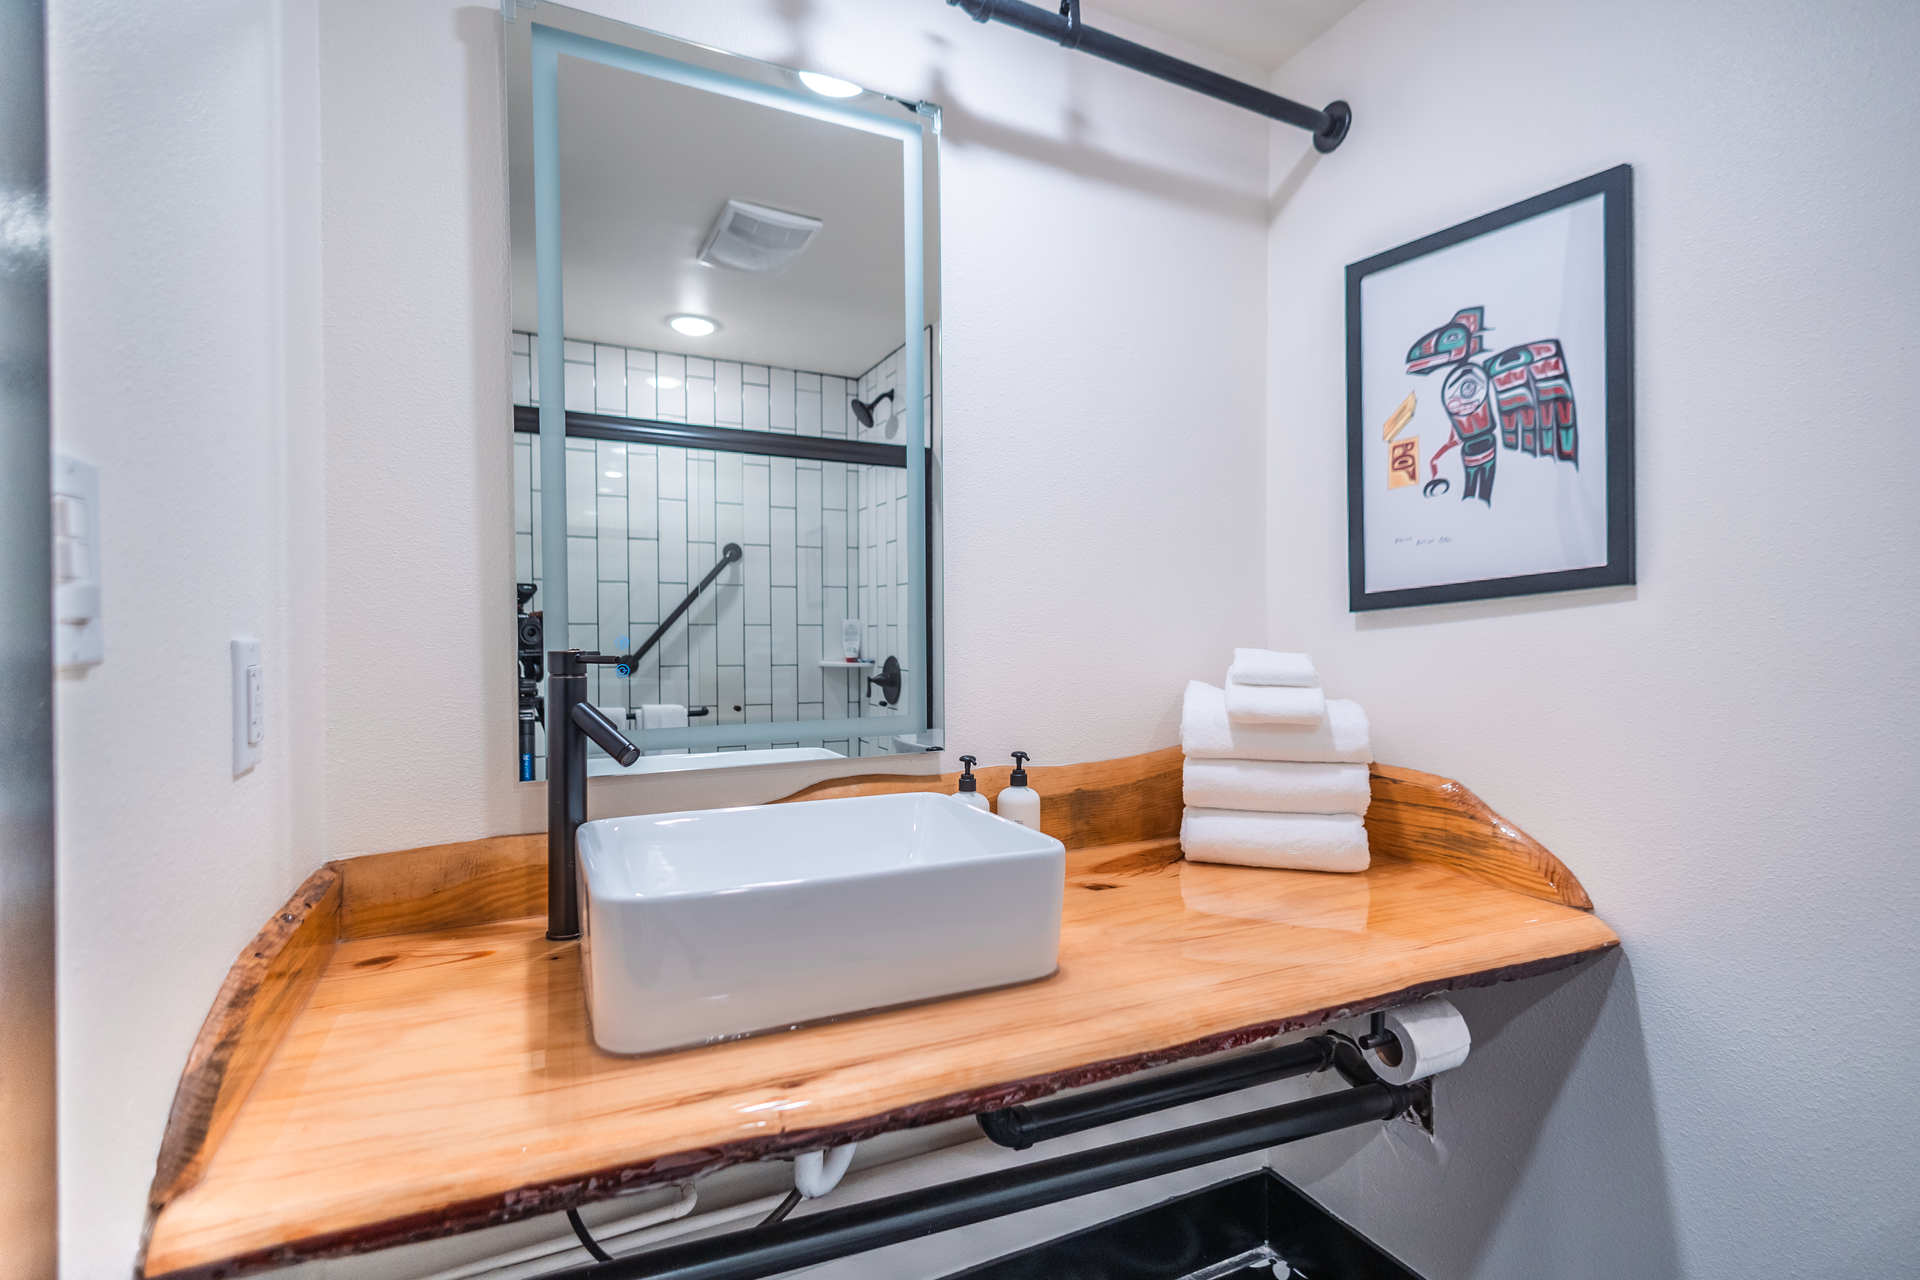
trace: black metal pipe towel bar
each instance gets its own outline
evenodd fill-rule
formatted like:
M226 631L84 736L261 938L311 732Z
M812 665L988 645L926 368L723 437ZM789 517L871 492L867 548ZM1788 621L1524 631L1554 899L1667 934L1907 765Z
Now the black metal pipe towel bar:
M742 1231L551 1274L549 1280L752 1280L1097 1192L1360 1124L1392 1119L1412 1105L1413 1089L1377 1082L1314 1098L814 1214L762 1230Z
M1115 63L1312 132L1316 150L1326 154L1339 147L1351 125L1351 109L1345 101L1335 101L1321 111L1085 25L1079 21L1079 0L1067 0L1059 14L1016 0L949 0L978 22L997 21Z
M1290 1077L1318 1072L1334 1067L1340 1042L1327 1034L1215 1062L1131 1080L1094 1091L981 1113L975 1118L986 1136L999 1145L1022 1151L1039 1142Z

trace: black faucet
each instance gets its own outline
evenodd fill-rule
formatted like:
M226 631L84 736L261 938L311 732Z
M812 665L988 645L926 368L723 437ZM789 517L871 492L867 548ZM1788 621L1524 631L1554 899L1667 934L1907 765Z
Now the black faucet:
M548 652L546 710L549 815L548 858L549 940L572 940L580 937L580 912L577 883L577 829L586 819L587 741L590 737L623 767L632 765L642 753L603 713L586 699L586 666L620 664L624 657L577 650L559 650Z

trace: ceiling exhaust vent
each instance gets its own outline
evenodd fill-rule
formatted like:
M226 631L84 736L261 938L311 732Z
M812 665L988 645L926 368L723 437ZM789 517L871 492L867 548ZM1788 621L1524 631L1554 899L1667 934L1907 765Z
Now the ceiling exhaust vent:
M761 274L779 274L789 267L810 244L825 224L818 219L731 199L728 200L698 256L701 263Z

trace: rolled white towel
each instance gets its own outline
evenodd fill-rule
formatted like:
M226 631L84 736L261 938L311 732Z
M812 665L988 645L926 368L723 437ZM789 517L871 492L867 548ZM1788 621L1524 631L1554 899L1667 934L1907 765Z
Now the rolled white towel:
M1372 761L1367 716L1358 704L1344 700L1328 700L1326 718L1317 726L1235 724L1228 716L1224 692L1199 681L1190 681L1185 695L1181 729L1182 748L1191 758L1349 763L1364 764Z
M1184 855L1190 860L1250 866L1336 872L1365 871L1371 863L1364 820L1353 814L1265 813L1205 808L1187 808L1183 814L1180 842Z
M1189 807L1270 812L1364 815L1370 799L1369 770L1365 765L1266 761L1189 759L1183 765L1183 801Z
M686 728L688 723L687 707L682 704L643 704L640 710L641 728L647 729Z
M1310 688L1320 686L1316 670L1309 655L1247 648L1235 648L1234 661L1228 672L1228 681L1246 685L1253 685Z
M1318 725L1325 717L1327 704L1322 690L1316 687L1295 687L1271 685L1240 684L1230 675L1223 690L1229 719L1242 724L1273 724Z
M683 704L643 704L639 709L639 726L642 730L653 729L686 728L688 724L687 706ZM689 753L686 748L647 751L647 755L684 755Z

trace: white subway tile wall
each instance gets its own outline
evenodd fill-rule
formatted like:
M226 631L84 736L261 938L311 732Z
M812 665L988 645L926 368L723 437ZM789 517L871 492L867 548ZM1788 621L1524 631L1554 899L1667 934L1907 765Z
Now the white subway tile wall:
M745 561L726 569L628 678L602 666L589 673L590 700L610 709L671 702L712 708L696 725L897 717L866 689L864 670L821 667L822 658L841 658L841 621L853 617L864 621L863 658L898 657L904 672L916 666L906 648L906 470L899 468L568 438L569 642L583 649L631 652L717 562L726 542L741 543ZM890 443L881 425L864 432L848 407L893 386L899 378L899 351L856 379L569 340L565 343L567 408L628 417ZM516 580L540 584L540 468L536 436L515 436ZM532 334L512 335L513 393L517 405L539 404ZM853 741L797 738L791 730L754 746L821 746L849 755L886 753L885 737Z

